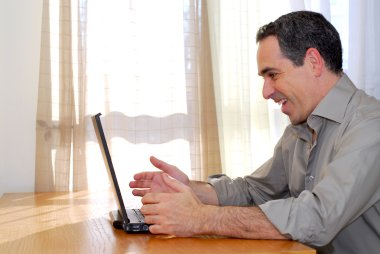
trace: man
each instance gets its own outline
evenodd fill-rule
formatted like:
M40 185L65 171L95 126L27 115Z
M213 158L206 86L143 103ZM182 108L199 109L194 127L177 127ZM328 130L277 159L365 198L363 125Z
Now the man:
M153 234L173 234L179 236L192 236L202 234L211 234L254 239L294 239L317 248L320 253L378 253L380 249L380 102L356 88L342 70L342 49L338 32L322 15L313 12L302 11L287 14L264 26L257 33L258 50L257 57L259 75L264 79L263 96L280 104L282 112L292 121L275 147L273 157L253 173L243 178L231 179L224 175L211 176L208 183L192 181L176 167L151 157L152 164L162 171L138 173L131 183L134 195L142 196L142 210Z

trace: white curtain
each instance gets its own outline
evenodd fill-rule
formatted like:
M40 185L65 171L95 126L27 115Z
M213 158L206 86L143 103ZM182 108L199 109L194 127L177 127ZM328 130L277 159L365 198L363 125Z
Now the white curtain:
M288 122L287 118L281 113L279 108L271 102L267 102L262 96L262 79L257 75L256 52L256 32L259 27L275 19L281 15L291 10L289 2L285 1L271 1L265 0L261 1L239 0L234 1L222 0L209 0L208 3L214 82L216 97L217 110L223 172L233 177L249 174L271 156L274 146Z
M110 1L87 1L87 8L87 94L87 114L101 112L105 114L104 122L115 166L120 173L121 185L126 187L136 172L154 169L149 161L149 156L154 155L179 167L192 179L203 180L210 174L219 172L220 166L218 135L216 128L216 120L211 68L208 39L207 18L202 1L154 0L114 0ZM98 160L92 159L88 161L88 170L96 171L101 156L97 156ZM97 142L88 144L88 150L98 151ZM97 175L95 171L90 174ZM93 185L98 185L96 180Z
M154 155L177 165L191 176L191 144L193 140L189 139L198 137L198 130L191 127L199 125L194 106L188 104L188 95L197 96L196 92L195 76L192 80L186 73L185 67L191 73L195 73L194 66L191 61L185 62L184 46L186 42L183 35L183 5L182 1L167 0L163 1L88 1L87 8L87 76L87 114L104 113L104 124L115 166L120 176L121 186L126 187L137 171L150 170L149 156ZM94 159L90 160L87 168L92 176L99 175L97 165L102 162L98 154L99 148L95 139L90 139L92 146L88 146L88 152L93 151ZM90 177L89 181L90 187L96 186L103 181L103 177L98 178ZM190 38L192 43L195 38Z
M262 79L257 76L255 35L258 28L262 25L274 20L281 15L291 11L304 10L310 10L322 13L337 29L341 36L343 47L344 70L352 79L358 87L363 89L370 94L380 98L380 73L378 69L380 62L380 54L376 46L380 46L380 19L378 15L380 8L380 2L375 0L356 1L336 0L271 0L256 1L242 0L231 1L227 0L208 0L208 7L210 22L211 44L219 130L223 172L233 177L249 174L272 155L273 148L285 127L289 123L287 117L281 113L278 107L271 102L264 101L261 94Z
M348 52L347 67L346 71L357 86L380 100L380 72L379 68L380 64L380 53L379 49L380 45L380 1L376 0L366 0L362 1L350 0L349 11L349 21L348 25L349 29L349 35Z
M123 193L128 193L128 183L136 172L153 169L149 162L149 156L154 155L179 167L193 179L204 180L207 175L219 172L221 168L213 87L206 9L202 0L110 0L106 1L68 0L44 0L40 78L37 115L36 166L36 191L63 191L106 188L108 184L107 175L91 121L89 117L101 111L105 132Z

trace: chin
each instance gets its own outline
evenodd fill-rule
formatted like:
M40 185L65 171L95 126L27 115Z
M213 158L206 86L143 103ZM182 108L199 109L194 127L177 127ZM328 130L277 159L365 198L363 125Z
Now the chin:
M290 121L292 125L298 125L303 123L306 122L299 119L296 119L292 118L289 114L288 116Z
M289 116L289 119L292 125L298 125L302 124L306 122L306 119L300 119L302 120L298 119L291 119Z

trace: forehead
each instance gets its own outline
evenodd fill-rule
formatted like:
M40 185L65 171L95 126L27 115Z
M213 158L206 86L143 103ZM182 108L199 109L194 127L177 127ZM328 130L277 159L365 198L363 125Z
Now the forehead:
M280 49L278 41L276 37L274 36L270 36L266 38L259 42L259 44L257 52L257 61L258 71L259 75L262 75L263 71L267 70L268 69L281 69L284 63L284 61L288 60L283 55Z

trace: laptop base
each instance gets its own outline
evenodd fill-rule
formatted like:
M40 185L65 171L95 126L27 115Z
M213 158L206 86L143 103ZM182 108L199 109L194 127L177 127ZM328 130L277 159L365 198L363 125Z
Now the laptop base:
M123 229L123 221L121 216L118 210L113 210L109 213L110 215L112 224L115 229Z

